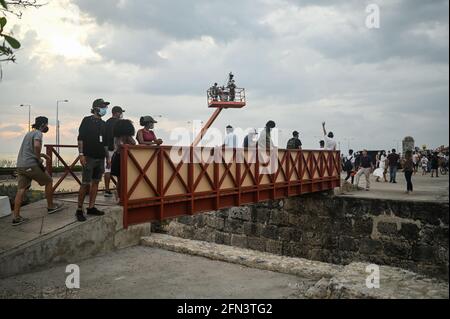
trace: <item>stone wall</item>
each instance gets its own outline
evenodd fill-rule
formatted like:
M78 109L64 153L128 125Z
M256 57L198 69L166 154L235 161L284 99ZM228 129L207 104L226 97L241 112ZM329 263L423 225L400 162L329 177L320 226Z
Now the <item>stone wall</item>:
M154 231L164 232L174 236L212 242L246 248L282 255L299 257L338 264L348 264L355 261L367 261L382 265L390 265L441 278L448 278L448 246L449 240L448 227L449 203L416 202L335 197L328 194L313 194L310 195L222 210L194 216L186 216L154 225Z

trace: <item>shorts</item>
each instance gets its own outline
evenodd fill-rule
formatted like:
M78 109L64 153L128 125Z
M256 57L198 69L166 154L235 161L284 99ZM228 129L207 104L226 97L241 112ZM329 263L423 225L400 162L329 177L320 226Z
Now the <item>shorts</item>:
M26 189L30 188L32 180L36 181L40 186L43 186L52 183L52 179L48 173L38 166L35 166L27 168L17 168L18 178L18 189Z
M104 166L105 168L104 172L107 173L111 173L111 168L107 168L106 158L105 157L105 162ZM108 151L109 155L109 157L111 160L114 153L114 151Z
M103 174L105 170L105 159L97 159L89 157L86 157L86 164L83 168L82 173L82 184L89 184L92 182L99 182L102 178Z

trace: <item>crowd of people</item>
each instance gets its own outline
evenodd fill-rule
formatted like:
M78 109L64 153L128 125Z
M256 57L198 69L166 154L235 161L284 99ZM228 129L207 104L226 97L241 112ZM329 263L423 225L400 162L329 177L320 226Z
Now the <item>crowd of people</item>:
M91 109L91 115L84 117L79 127L78 142L79 157L82 167L82 180L78 195L78 205L75 215L78 221L86 221L86 215L102 216L104 212L95 207L99 183L104 175L105 185L104 197L114 197L110 187L112 175L117 179L116 201L120 193L121 162L120 153L123 145L160 145L164 142L156 136L153 130L156 122L152 116L142 116L139 123L142 128L136 132L131 120L122 118L126 110L119 106L114 106L111 111L112 116L106 122L102 119L107 115L110 103L98 98L93 103ZM431 172L431 177L439 177L439 167L448 167L448 153L443 155L436 152L425 152L407 151L402 158L395 150L378 152L373 160L366 149L360 152L349 151L348 155L342 158L342 168L347 174L345 182L353 184L359 187L360 178L364 175L366 182L366 191L370 190L370 177L372 173L376 178L376 182L388 182L387 174L389 173L389 183L397 183L397 169L402 167L407 184L407 194L413 192L412 178L421 168L423 176ZM55 213L63 208L61 204L53 204L53 181L43 165L44 160L51 161L47 155L42 154L43 136L49 131L48 118L40 116L36 118L32 131L26 134L21 145L17 161L18 183L18 190L16 195L12 222L14 226L22 224L27 220L20 215L20 210L23 199L33 180L45 188L47 203L47 210L49 214ZM277 124L271 120L265 124L265 128L258 134L257 129L252 129L245 138L242 147L247 148L256 147L270 149L274 148L272 133ZM325 122L322 123L323 137L319 144L320 150L336 151L337 146L333 132L327 131ZM226 129L227 133L223 143L223 147L238 148L238 139L233 128L230 124ZM294 131L287 143L287 149L302 149L299 131ZM89 202L85 211L83 207L85 197L89 191ZM230 73L230 83L234 84L232 75Z
M356 152L349 150L348 155L342 158L342 169L346 173L345 182L356 185L360 189L364 189L359 187L360 177L364 174L366 181L365 191L370 191L370 177L372 173L376 182L388 182L387 175L389 172L389 183L397 183L397 172L400 167L403 171L406 182L406 193L410 195L413 191L413 186L412 177L418 173L421 168L423 176L431 173L431 178L439 177L439 169L448 170L448 153L440 153L436 151L406 151L403 157L398 154L395 148L387 152L383 150L377 153L374 159L369 155L367 150Z
M86 216L83 208L86 195L89 191L89 202L86 211L86 215L101 216L105 214L95 206L99 183L104 175L105 181L105 197L113 197L110 187L111 176L115 176L118 180L117 185L116 201L120 192L120 151L122 145L160 145L164 142L156 136L153 130L156 122L151 116L144 116L140 118L141 129L136 133L132 121L122 117L125 112L119 105L112 108L112 116L106 122L102 119L107 115L110 103L98 98L93 102L90 115L83 118L78 131L78 149L80 162L82 166L82 180L78 195L78 205L75 215L79 222L86 221ZM18 180L18 189L15 200L12 225L16 226L29 221L20 215L20 209L26 191L30 188L32 180L45 187L48 214L52 214L62 209L62 204L53 204L53 181L43 165L43 160L51 161L47 155L42 153L43 135L49 131L48 118L44 117L37 117L31 131L24 138L18 156L17 164Z
M255 128L251 129L244 139L243 144L243 148L255 148L259 145L261 145L267 149L273 148L274 144L271 135L272 130L276 127L276 123L271 120L266 123L265 127L259 135L258 132ZM337 148L337 144L334 138L333 132L327 132L325 124L323 121L322 126L324 135L324 139L320 141L320 150L326 150L335 151ZM230 148L238 148L238 138L234 131L233 126L229 125L226 128L226 135L222 146ZM297 131L293 131L292 136L287 142L286 149L297 150L302 150L302 143L300 139L300 133Z

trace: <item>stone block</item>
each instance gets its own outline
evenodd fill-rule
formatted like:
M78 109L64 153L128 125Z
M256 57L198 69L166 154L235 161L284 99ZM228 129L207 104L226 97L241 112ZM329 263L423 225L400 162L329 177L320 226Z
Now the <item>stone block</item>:
M253 237L249 237L247 238L248 244L248 248L251 249L264 252L265 250L266 252L266 240L261 238Z
M282 254L282 244L280 241L274 240L267 240L266 243L266 251L269 253L280 255Z
M248 206L245 206L241 207L236 207L230 208L229 213L229 218L242 220L249 221L251 220L251 208Z
M398 231L397 228L397 224L395 223L384 222L380 222L379 224L378 222L378 228L377 226L378 231L382 234L391 236L393 235L397 235Z
M244 226L244 221L235 219L230 219L230 218L225 220L225 224L224 231L236 234L242 234L244 233L244 229L243 224Z
M427 261L432 262L434 259L434 249L432 246L426 245L418 245L413 247L412 252L412 259L416 261Z
M214 235L214 239L215 243L220 244L227 245L231 245L231 235L228 233L227 233L216 231Z
M273 239L278 239L278 227L277 227L273 225L265 225L262 231L262 236L266 238Z
M364 238L366 239L362 239L360 242L359 252L362 254L376 254L381 252L382 250L382 244L378 241L370 239Z
M402 223L401 226L401 230L400 228L399 234L405 238L406 240L415 241L419 238L420 229L416 224L408 223Z
M411 252L411 247L408 243L404 242L392 241L388 241L390 242L384 242L383 244L383 248L384 252L387 256L399 258L407 258L410 256Z
M231 237L231 245L234 246L242 248L248 248L248 245L247 236L243 235L232 234Z

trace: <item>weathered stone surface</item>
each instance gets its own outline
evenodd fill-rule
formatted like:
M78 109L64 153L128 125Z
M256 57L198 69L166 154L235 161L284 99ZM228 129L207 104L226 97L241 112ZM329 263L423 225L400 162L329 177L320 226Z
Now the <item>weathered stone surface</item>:
M346 251L357 251L359 247L358 242L357 240L351 237L343 236L339 239L339 249Z
M269 222L277 226L285 226L289 225L289 214L286 212L280 209L274 209L270 211L270 218Z
M247 248L248 246L247 237L243 235L239 235L233 234L231 236L231 245L234 246L243 248Z
M420 229L416 224L408 223L403 223L402 225L401 223L401 228L399 232L399 234L405 238L406 240L415 241L419 238L420 234Z
M248 237L248 248L251 249L264 252L266 249L266 240L256 237Z
M282 244L280 241L272 240L271 241L270 239L266 241L266 251L269 253L280 255L282 254Z
M230 219L226 219L225 224L224 231L236 234L243 234L244 232L244 223L242 220Z
M426 245L417 245L412 248L412 259L416 261L422 261L433 260L434 258L434 248L430 246Z
M366 282L369 272L366 271L367 263L351 263L331 279L322 279L309 289L306 295L307 298L334 299L448 299L448 283L434 279L427 278L405 270L393 267L382 266L379 268L380 276L379 288L372 288L368 287Z
M230 208L229 213L229 218L238 219L242 220L249 221L252 219L250 207L246 206L242 206L244 207L236 207Z
M214 233L214 242L218 244L227 245L231 245L231 235L228 233L220 232L218 231Z
M448 278L448 205L444 203L437 203L341 197L331 197L321 194L312 194L299 197L285 199L281 205L278 201L270 201L247 206L214 212L205 219L206 227L214 227L211 231L222 230L222 219L224 232L265 240L272 240L281 242L281 253L290 256L313 257L320 260L347 263L354 261L368 261L403 267L416 271L429 271L435 275L440 271L439 277ZM193 231L190 227L202 224L198 222L192 224L189 220L183 219L184 227L168 233L177 234L185 238L193 238ZM253 247L260 247L261 243L253 240Z
M265 225L262 231L262 236L266 238L273 239L278 239L278 227L273 225Z
M360 242L360 247L359 252L363 254L368 254L370 255L380 253L382 250L382 246L380 242L375 240L369 239L365 238L367 239L362 239Z
M410 256L411 252L411 247L407 242L403 242L389 241L390 242L385 242L383 243L384 253L388 256L407 259Z
M258 208L256 212L257 218L257 222L263 224L268 222L270 215L270 209L266 208Z
M382 222L378 224L378 231L383 234L388 235L394 235L398 233L397 226L398 225L394 223Z

